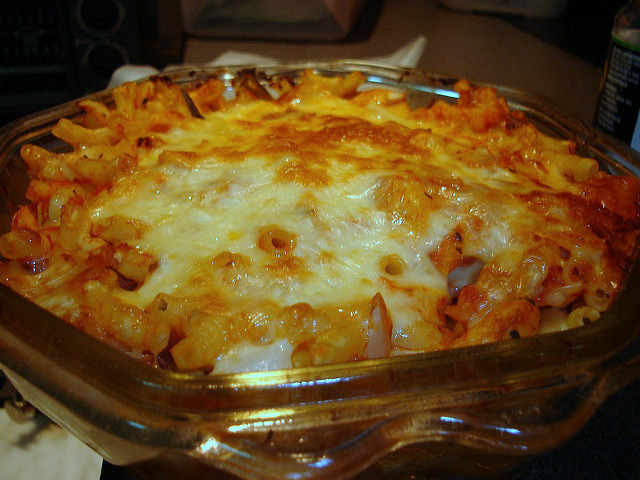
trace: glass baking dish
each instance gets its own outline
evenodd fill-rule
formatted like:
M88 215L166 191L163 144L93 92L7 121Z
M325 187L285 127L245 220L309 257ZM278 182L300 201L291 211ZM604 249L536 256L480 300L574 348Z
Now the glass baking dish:
M199 478L216 472L218 478L292 479L297 478L421 478L432 475L490 478L517 470L527 459L559 446L579 430L609 396L640 375L640 297L634 289L640 282L640 272L637 263L627 277L627 286L610 310L598 321L573 330L453 350L327 366L254 373L211 375L180 373L151 368L103 344L0 285L0 367L26 399L113 464L123 465L140 476L154 478ZM25 167L17 152L25 141L52 149L65 147L49 133L60 117L74 118L81 113L74 102L11 123L0 130L1 232L8 231L12 212L23 202L28 181ZM640 176L640 157L622 144L597 134L540 99L514 90L495 86L511 107L522 111L546 133L576 140L581 154L595 157L611 172ZM370 82L405 91L412 106L424 106L439 98L455 100L454 80L416 71L354 61L304 63L255 67L258 74L298 76L307 67L326 75L341 75L358 69ZM182 69L166 74L175 82L185 85L215 75L230 84L240 67ZM108 102L110 94L108 90L89 97Z

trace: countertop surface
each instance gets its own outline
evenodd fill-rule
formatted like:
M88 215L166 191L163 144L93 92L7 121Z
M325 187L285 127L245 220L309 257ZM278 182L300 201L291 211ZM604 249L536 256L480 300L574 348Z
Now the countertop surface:
M575 56L558 47L516 27L498 16L460 13L439 7L434 0L388 0L371 2L380 10L371 32L359 39L334 43L309 43L245 41L196 38L186 39L183 63L205 63L230 50L250 52L286 60L331 59L347 58L362 59L384 55L421 35L427 36L428 44L417 66L429 72L517 88L545 97L569 114L587 123L591 122L603 69ZM640 440L640 420L636 403L640 396L640 382L636 381L607 402L585 429L561 449L544 455L533 461L521 474L522 479L570 477L584 479L614 478L619 479L640 478L640 461L637 450ZM0 411L0 427L4 433L0 448L0 479L31 480L99 478L95 466L100 459L86 447L77 445L66 433L54 426L44 427L39 422L13 427L4 413ZM46 467L47 454L56 459L55 465L78 463L74 458L82 458L81 467L61 473L57 468ZM123 474L118 478L118 470L108 466L103 471L103 479L130 478ZM44 460L44 468L37 469L32 453ZM60 454L70 451L79 452L65 460ZM26 462L24 468L17 462Z

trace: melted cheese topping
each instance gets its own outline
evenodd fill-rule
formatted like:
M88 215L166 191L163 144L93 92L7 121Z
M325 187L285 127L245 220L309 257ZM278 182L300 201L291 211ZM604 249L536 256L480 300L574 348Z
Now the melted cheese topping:
M160 80L115 89L115 109L85 101L84 127L63 120L53 132L74 147L73 153L54 154L29 145L21 150L33 178L28 195L33 204L17 211L12 232L1 237L2 281L79 327L137 357L164 368L232 372L321 364L456 347L534 334L539 330L562 329L597 317L612 301L634 249L638 216L638 186L634 178L605 176L593 160L576 156L573 143L544 137L520 115L509 111L492 89L476 89L461 81L458 106L438 102L431 108L412 111L400 93L375 89L357 92L362 76L328 79L307 72L296 86L282 80L274 86L283 93L278 100L259 100L255 90L239 87L235 99L224 100L222 85L214 79L188 93L203 118L192 117L179 89Z

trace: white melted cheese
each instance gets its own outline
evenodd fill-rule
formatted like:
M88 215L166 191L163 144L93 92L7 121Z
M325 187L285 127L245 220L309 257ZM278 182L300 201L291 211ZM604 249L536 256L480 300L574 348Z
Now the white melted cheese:
M98 195L85 205L94 224L116 215L134 219L147 226L142 236L127 243L154 258L158 264L139 289L114 291L120 299L145 311L160 293L182 297L202 294L202 268L223 251L245 256L251 267L235 280L226 297L239 312L243 306L271 300L282 308L306 303L316 308L357 304L382 294L393 323L392 335L401 347L417 323L441 322L438 303L448 295L447 279L429 258L447 235L473 215L479 220L476 242L468 245L469 254L484 262L493 261L494 255L521 249L514 235L514 221L520 225L515 229L532 229L526 207L499 192L525 193L541 187L503 168L471 166L458 159L459 152L470 151L470 140L435 135L439 128L375 105L358 106L347 100L318 96L293 105L253 102L209 115L205 120L157 134L163 145L139 153L139 171L118 181L107 194ZM437 208L424 214L426 223L416 226L380 208L375 197L386 177L408 172L421 176L425 167L434 168L444 182L434 194L446 199ZM383 139L354 135L313 144L334 118L419 131L430 136L431 149L420 158L387 147ZM226 347L214 366L217 373L290 367L294 345L285 337L261 345L242 342ZM301 264L300 271L284 279L268 271L275 259L259 247L260 232L274 225L295 237L294 256ZM401 273L385 271L381 261L391 256L401 259ZM283 170L302 168L305 181L282 179ZM278 133L284 127L299 129L291 139ZM475 151L479 162L491 155L487 149ZM183 161L166 161L166 152ZM311 138L309 145L295 143L302 138ZM461 190L446 181L458 180ZM317 173L326 176L316 183ZM552 182L561 184L557 174ZM427 179L433 170L424 170Z
M192 267L225 251L247 254L253 262L268 261L256 244L260 227L276 225L297 236L295 254L302 259L310 274L308 278L277 290L277 300L284 305L306 302L311 304L348 303L367 295L371 297L383 286L379 282L381 257L395 253L407 263L408 268L403 278L403 283L421 285L435 289L446 288L442 278L425 259L428 246L452 228L454 219L433 217L433 230L421 238L413 239L398 235L392 221L375 207L371 193L379 180L377 172L368 172L355 176L349 183L333 183L328 187L311 189L316 213L310 214L305 206L305 198L310 192L310 188L293 183L275 182L273 170L264 159L251 159L240 164L202 165L193 170L172 167L162 168L167 180L155 190L144 184L128 195L114 195L112 201L95 209L94 218L105 218L116 214L137 219L154 227L132 245L154 256L160 262L157 270L139 290L119 294L129 302L143 308L151 302L158 292L173 294L181 288ZM252 295L273 298L274 289L264 286ZM324 263L319 260L323 252L330 252L334 259Z
M446 294L446 281L429 260L428 255L459 220L458 216L447 210L432 212L427 229L417 233L396 222L375 205L374 194L385 172L375 168L363 168L328 157L324 170L330 181L321 187L277 180L278 169L292 160L288 155L251 156L240 161L226 161L213 154L204 157L188 167L154 161L148 155L144 173L123 179L91 209L93 222L117 215L139 220L150 227L140 239L129 242L131 246L154 257L159 265L141 287L134 291L117 291L119 298L144 310L159 293L188 295L190 280L203 262L209 261L221 252L242 253L257 267L271 260L257 245L260 228L276 225L296 236L295 256L302 259L306 273L290 282L284 282L264 276L244 279L244 287L237 290L237 301L274 300L282 307L305 302L313 306L342 305L369 299L380 291L393 314L393 329L398 335L412 322L420 319L422 313L406 303L406 294L397 288L418 288L432 292L434 300ZM231 348L217 363L216 371L231 371L290 365L290 349L284 348L282 340L276 345ZM234 118L260 118L249 106L237 108L216 123L226 126L219 136L206 129L192 131L174 129L163 136L171 145L164 150L187 151L224 145L223 137L233 131ZM381 260L388 255L397 255L405 264L402 276L393 279L395 287L391 289L385 281L390 276L381 270ZM366 161L373 157L372 164L393 159L397 153L359 148L351 153ZM340 99L321 111L348 117L353 112L353 105ZM364 116L377 125L386 122L385 109L362 109ZM319 107L311 102L300 110L316 111ZM255 129L258 135L265 134L265 127ZM253 140L250 135L246 141L249 146Z

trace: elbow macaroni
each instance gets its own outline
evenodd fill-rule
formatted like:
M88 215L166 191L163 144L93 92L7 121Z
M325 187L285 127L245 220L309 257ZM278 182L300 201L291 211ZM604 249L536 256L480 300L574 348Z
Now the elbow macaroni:
M57 154L29 144L20 150L31 177L27 204L15 213L11 231L0 237L0 280L77 327L135 357L159 367L220 372L313 365L467 346L574 327L597 319L615 298L635 250L639 218L638 179L601 173L595 160L576 155L574 143L544 136L518 112L512 112L494 90L458 82L458 105L439 102L428 108L410 109L403 95L382 89L358 90L364 79L359 73L329 79L306 71L297 83L285 79L273 82L278 99L267 99L257 83L244 76L233 99L224 98L224 85L215 79L189 89L189 106L180 87L160 78L114 89L114 107L88 100L79 104L85 113L79 125L62 118L52 132L73 149Z

